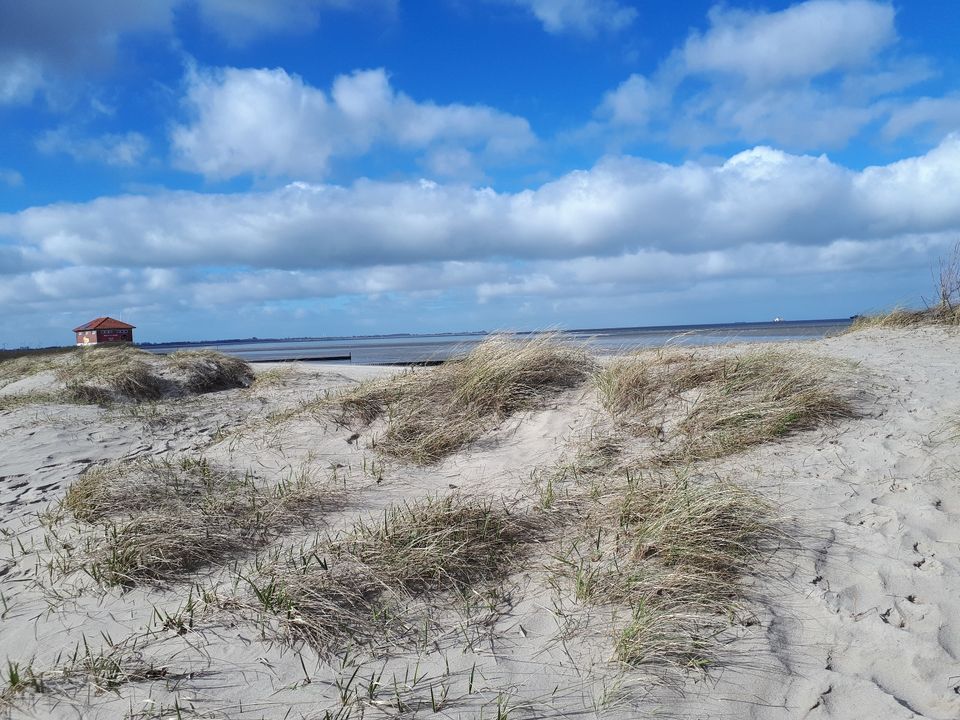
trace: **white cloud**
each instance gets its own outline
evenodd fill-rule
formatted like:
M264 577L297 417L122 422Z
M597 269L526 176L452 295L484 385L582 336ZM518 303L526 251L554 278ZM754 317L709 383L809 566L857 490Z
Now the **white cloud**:
M863 66L897 38L894 26L895 11L889 3L870 0L810 0L776 12L752 12L715 7L709 13L710 29L703 34L695 33L688 38L681 53L685 69L690 73L727 73L744 79L752 85L770 85L786 81L805 80L836 70L847 70Z
M614 0L513 0L514 4L526 7L542 24L546 31L555 34L570 33L591 37L602 31L619 31L631 25L637 17L637 11Z
M49 267L198 268L214 266L274 269L339 269L360 271L373 266L409 266L427 263L532 262L655 252L684 255L752 246L825 246L839 241L872 242L900 236L960 232L960 206L954 201L960 184L960 136L951 136L929 154L855 172L819 157L793 155L761 146L741 153L714 167L690 162L675 166L626 157L608 158L589 170L574 172L534 190L511 193L453 185L360 181L349 187L296 183L274 191L216 195L176 192L147 196L108 197L81 204L58 204L0 216L0 237L34 263Z
M36 62L24 57L15 57L4 59L0 56L0 105L21 104L29 103L43 86L44 82L42 70Z
M643 127L649 124L655 113L660 111L670 100L669 93L664 93L664 88L653 83L643 75L633 74L615 89L605 94L600 113L616 125L635 125Z
M173 129L171 141L179 166L216 179L245 174L277 176L323 177L332 158L361 155L377 144L411 152L440 149L449 152L471 152L489 162L509 157L530 148L536 140L526 120L481 105L443 104L416 101L392 88L384 69L360 71L336 77L329 95L281 69L224 69L189 72L185 102L193 120ZM457 168L440 163L434 169Z
M45 133L37 139L37 147L40 151L49 154L64 153L69 155L79 162L93 161L113 166L135 166L142 162L149 149L149 141L141 134L133 131L124 133L109 133L93 137L81 137L67 128L60 128Z
M809 0L778 11L746 11L717 6L708 13L709 29L693 33L649 76L634 74L604 96L591 129L610 132L618 139L638 138L666 140L677 146L700 148L735 141L773 144L794 150L830 149L843 147L872 123L888 117L892 108L902 105L890 96L928 78L933 72L924 58L895 56L892 51L897 41L894 8L888 3L875 0Z
M891 303L915 301L929 280L929 265L960 236L960 138L957 134L926 154L856 171L819 157L796 155L758 145L717 164L664 164L631 157L611 157L533 189L513 193L430 182L357 182L349 186L297 182L276 190L227 194L179 192L101 198L87 203L60 203L0 215L0 317L34 318L53 341L76 319L118 308L135 309L171 336L181 332L169 317L190 318L189 327L216 328L216 334L303 333L303 326L267 323L250 330L251 317L272 306L281 320L300 307L351 307L349 317L334 320L342 330L402 330L580 323L630 324L677 321L682 303L697 303L699 319L761 318L787 312L770 306L791 297L804 316L863 311L864 287ZM0 320L0 337L23 338L9 321Z
M21 173L13 169L0 167L0 183L12 188L13 187L18 187L23 185L23 177Z
M919 129L925 129L940 134L960 128L960 94L956 93L943 97L923 97L905 102L892 111L883 129L883 135L889 139L895 139L912 133Z

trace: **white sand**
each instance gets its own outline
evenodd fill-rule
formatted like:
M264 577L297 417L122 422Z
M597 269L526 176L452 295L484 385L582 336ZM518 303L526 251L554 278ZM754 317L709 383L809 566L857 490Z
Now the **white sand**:
M722 667L660 687L643 674L615 665L604 612L579 608L549 586L541 557L510 579L512 603L486 633L461 622L423 647L377 659L351 657L321 660L309 649L294 650L271 640L269 629L227 613L212 613L180 635L157 622L157 610L173 612L188 599L189 583L121 591L100 589L87 577L51 581L38 512L57 500L90 464L149 455L202 454L211 461L276 479L302 469L326 476L334 465L348 492L348 507L323 519L319 527L335 528L397 502L451 489L514 498L531 493L531 473L557 461L572 441L603 420L588 389L562 395L548 408L513 418L468 449L426 470L384 461L368 446L369 432L349 443L350 432L305 416L282 423L268 421L269 414L316 395L394 369L294 366L277 385L128 408L36 404L0 412L0 657L49 672L46 693L22 693L0 717L73 718L176 717L175 702L184 717L251 718L360 717L359 704L344 712L342 697L364 696L365 717L396 716L398 698L418 717L506 717L873 718L960 718L960 359L960 335L935 329L904 331L872 330L802 345L803 350L856 362L863 417L804 433L716 464L716 471L767 495L794 517L800 548L779 551L768 576L754 582L749 602L760 623L730 633ZM144 659L167 669L167 676L102 690L82 682L64 688L53 669L84 640L92 649L135 640ZM43 378L20 381L20 392L45 388ZM228 569L200 579L230 581ZM293 544L311 535L307 532L278 543Z

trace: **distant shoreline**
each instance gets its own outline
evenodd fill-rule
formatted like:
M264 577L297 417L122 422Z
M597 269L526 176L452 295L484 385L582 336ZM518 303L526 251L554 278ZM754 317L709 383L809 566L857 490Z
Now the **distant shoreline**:
M462 353L492 334L486 330L468 333L402 334L330 338L248 339L182 343L142 344L142 349L161 354L183 349L210 349L239 357L251 362L322 362L367 365L426 365L439 363ZM644 348L672 345L713 345L734 342L773 342L814 340L838 333L851 325L851 319L821 319L817 320L750 322L711 324L555 330L565 340L584 344L597 354L616 354ZM550 331L514 331L515 336L524 337Z
M736 329L757 329L790 327L794 328L833 325L849 325L854 317L797 320L743 321L720 323L582 328L503 331L514 335L523 336L547 332L555 332L565 335L592 335L616 333L648 333L702 331ZM147 348L186 347L198 346L306 342L342 342L376 340L390 340L465 337L484 337L502 331L476 330L459 332L400 333L362 335L310 336L266 338L255 337L243 338L213 339L190 341L143 342L136 345Z

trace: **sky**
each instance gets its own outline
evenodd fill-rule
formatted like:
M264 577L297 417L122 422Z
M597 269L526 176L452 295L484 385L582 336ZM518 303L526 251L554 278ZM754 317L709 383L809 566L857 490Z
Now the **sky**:
M0 347L70 344L72 327L104 314L134 323L139 341L628 326L844 317L922 301L931 295L937 263L960 239L960 3L950 0L893 3L876 0L657 2L653 0L34 0L0 0Z

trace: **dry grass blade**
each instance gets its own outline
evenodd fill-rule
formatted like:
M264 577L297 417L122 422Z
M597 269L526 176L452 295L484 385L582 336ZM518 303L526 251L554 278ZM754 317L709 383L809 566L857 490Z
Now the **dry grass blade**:
M955 326L960 325L960 306L952 306L938 305L918 310L914 309L896 308L888 312L872 315L861 315L856 318L850 328L851 331L873 328L903 329L934 325L949 326Z
M684 437L678 448L663 457L668 462L679 462L730 455L757 444L772 441L791 432L812 429L826 422L854 416L854 409L849 399L828 379L831 369L830 363L820 359L772 351L760 351L740 357L726 364L722 377L707 387L702 398L693 407L680 424L679 430Z
M663 565L688 569L700 574L727 579L740 574L761 554L760 550L771 533L772 507L758 495L729 482L717 481L701 485L681 479L675 482L635 487L627 492L617 508L620 526L629 532L633 546L630 553L638 560L654 557Z
M340 537L331 538L279 564L260 567L256 580L249 580L260 606L277 616L295 636L303 638L323 651L351 637L359 642L388 641L404 632L403 609L415 596L461 590L473 584L502 579L520 553L523 544L533 540L533 530L521 516L490 502L454 494L389 508L379 520L360 521Z
M378 577L411 590L435 585L450 586L492 577L506 567L529 530L520 518L487 501L465 499L455 494L389 508L379 521L359 522L348 537L343 539L334 547L335 553L346 555L369 567L376 569Z
M254 379L254 373L247 362L239 358L208 350L185 350L175 352L166 357L167 364L185 374L183 385L189 391L200 393L250 386Z
M576 566L577 596L590 603L604 605L625 605L631 609L631 619L619 629L616 649L619 659L630 664L667 664L701 668L710 662L714 636L724 629L742 593L741 578L763 563L784 538L775 510L758 495L725 481L695 482L681 475L671 479L629 478L625 486L610 490L587 520L588 531L598 533L591 559Z
M389 379L364 384L342 395L335 400L338 421L348 424L356 423L367 425L385 414L388 418L387 429L378 446L386 453L422 464L435 462L478 438L486 429L519 411L535 407L551 394L579 385L591 372L594 362L583 349L559 342L554 335L523 339L495 336L485 340L464 357L433 368L409 372Z
M127 465L109 465L86 472L68 491L61 506L81 522L98 527L101 537L88 541L90 574L106 585L129 585L141 580L173 580L207 565L220 564L246 549L260 547L288 528L308 522L317 510L337 503L337 494L303 476L275 485L267 485L250 476L218 469L201 460L185 458L177 462L146 460Z
M254 374L248 363L243 360L212 351L180 351L167 356L158 356L130 346L84 348L56 361L47 358L44 363L53 363L48 369L55 369L57 378L65 385L64 399L68 401L109 405L114 403L151 401L173 396L188 395L249 386L253 381ZM47 365L35 365L39 361L30 359L34 366L44 369ZM24 363L22 358L11 362Z
M614 360L595 375L595 381L605 408L621 420L627 420L634 416L643 417L646 412L683 393L715 380L723 374L724 364L722 360L703 357L695 353L673 353L669 351L642 351L634 355Z
M0 350L0 388L26 377L32 376L45 371L53 370L72 355L77 350L74 348L53 348L41 350Z
M936 303L925 302L925 309L913 309L897 308L885 313L857 316L851 326L850 331L872 328L908 328L931 325L952 326L960 326L960 241L957 241L949 254L942 256L939 261L938 268L934 275Z
M736 453L754 445L774 440L791 432L813 428L823 423L855 415L852 402L831 378L838 370L829 360L774 350L756 350L733 356L705 357L697 353L679 354L647 353L616 361L597 374L597 383L602 402L621 425L641 434L651 435L664 444L656 460L665 463L687 463Z
M120 400L155 400L161 398L170 385L158 375L148 360L152 357L149 353L130 347L124 347L90 348L75 354L71 362L60 366L57 371L58 378L66 384L67 395L75 401L105 404Z

